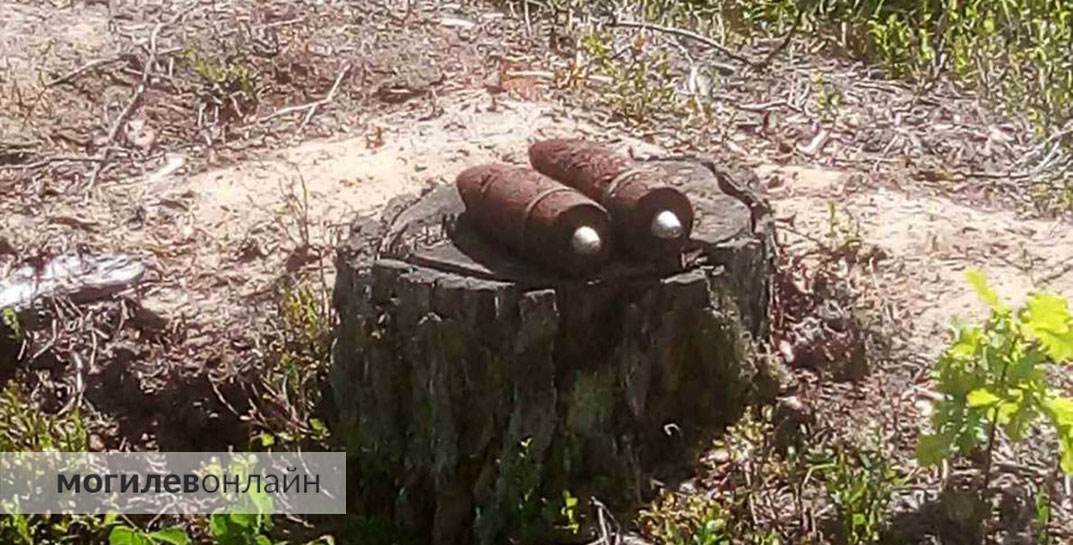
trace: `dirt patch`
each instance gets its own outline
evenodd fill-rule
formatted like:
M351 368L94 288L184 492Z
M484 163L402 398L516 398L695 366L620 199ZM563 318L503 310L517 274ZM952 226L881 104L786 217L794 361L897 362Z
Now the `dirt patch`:
M909 327L920 351L930 356L936 355L945 336L954 318L980 319L986 310L964 278L966 270L977 269L985 273L994 288L1011 302L1019 303L1034 290L1050 291L1069 297L1073 295L1073 230L1068 222L1027 219L1013 210L966 205L948 197L923 194L871 183L860 173L804 167L763 166L756 170L776 206L779 215L791 230L807 234L812 240L798 237L802 245L815 245L816 240L833 246L839 238L856 237L879 252L880 264L876 269L876 288L898 308L898 320Z
M333 283L332 255L339 233L357 213L382 209L391 198L449 182L466 167L490 161L525 163L528 144L537 137L568 136L607 137L607 132L592 125L557 117L553 105L496 98L483 89L457 93L441 100L435 117L417 120L408 112L385 115L362 136L308 141L230 166L191 174L184 152L170 153L167 168L102 187L92 200L56 199L13 211L2 220L16 235L16 244L47 256L74 251L114 251L132 253L149 264L150 274L130 300L137 322L158 323L169 332L164 340L116 330L107 340L123 347L94 360L87 399L118 420L106 426L104 444L113 448L129 444L189 447L188 441L217 446L228 435L243 440L236 427L219 428L231 411L242 413L250 395L241 377L256 371L263 353L257 335L273 312L280 280L290 275L317 273L327 287ZM652 150L647 144L624 136L617 144L624 149ZM62 381L74 381L61 360L53 365ZM122 396L103 395L118 388L131 394ZM198 409L179 401L196 398Z

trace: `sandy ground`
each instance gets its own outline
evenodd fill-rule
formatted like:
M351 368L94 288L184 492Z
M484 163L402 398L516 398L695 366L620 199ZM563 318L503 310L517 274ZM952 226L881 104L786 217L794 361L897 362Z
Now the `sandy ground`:
M824 241L832 229L831 209L833 205L839 236L858 235L864 244L882 251L876 274L875 288L891 298L902 322L910 326L914 343L924 354L935 355L955 318L974 319L982 317L987 307L978 301L965 279L965 273L972 268L984 272L996 292L1015 304L1037 289L1073 297L1073 231L1067 222L1026 219L1017 212L999 208L988 209L962 204L950 197L925 195L862 183L861 175L848 171L827 170L806 166L761 166L756 170L777 210L777 215L793 230Z
M211 309L207 302L230 299L229 295L263 288L283 267L301 243L298 223L311 225L309 244L322 251L329 249L336 235L357 213L374 214L395 196L416 192L430 185L448 183L465 167L489 161L524 163L527 144L540 137L569 135L605 139L621 149L641 149L650 154L659 150L626 134L613 134L587 123L557 115L554 104L493 100L486 92L477 90L452 96L435 119L407 123L407 115L378 119L375 143L369 135L304 143L225 168L188 176L178 173L131 181L130 186L142 187L139 206L150 208L182 201L185 211L174 220L174 240L165 241L173 253L184 247L189 251L176 265L231 280L205 292L185 290L185 280L157 292L159 297L181 302L184 309ZM998 291L1016 302L1035 289L1073 296L1073 229L1062 221L1026 220L1014 211L963 205L948 197L932 196L862 182L851 172L801 166L763 165L755 169L782 222L792 231L823 240L831 232L831 206L844 237L851 233L882 252L876 274L876 288L888 295L903 322L911 325L915 342L932 355L954 317L978 317L983 309L964 280L967 269L983 270ZM147 241L120 226L110 231L118 249L145 252ZM250 260L250 242L260 232L276 229L282 221L291 243L263 239ZM295 208L305 191L309 206Z

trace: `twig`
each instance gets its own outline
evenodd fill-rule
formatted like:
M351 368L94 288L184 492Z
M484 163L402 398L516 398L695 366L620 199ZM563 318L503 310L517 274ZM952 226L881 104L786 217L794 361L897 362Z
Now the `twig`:
M114 57L98 59L90 62L65 75L56 78L46 83L46 87L50 87L71 81L80 75L88 71L107 65L116 63L127 58L129 54L123 54Z
M89 71L125 60L127 60L131 57L131 53L123 53L113 57L97 59L89 62L74 70L62 76L56 78L46 83L45 87L51 87L72 81L81 75ZM157 56L162 57L174 54L183 50L183 47L172 47L158 52Z
M72 156L61 155L61 156L48 157L34 162L10 167L16 170L32 170L46 166L53 163L68 162L98 163L104 160L98 157Z
M325 97L316 101L305 104L285 107L278 110L255 121L257 124L266 122L276 118L294 113L308 110L305 118L299 128L299 132L306 126L319 107L324 106L332 102L342 81L351 70L352 65L347 64L338 74L331 88Z
M306 126L315 114L319 106L330 104L333 100L342 80L344 79L351 69L351 65L347 64L338 74L329 92L321 102L312 105L302 123L298 129L299 132L303 131Z
M124 109L114 122L109 131L105 144L105 150L101 161L96 166L87 183L87 189L91 189L95 184L96 180L107 164L110 153L108 147L115 142L119 132L125 125L129 118L140 104L143 96L150 82L153 68L156 63L158 55L157 40L160 32L166 23L160 21L153 29L149 38L149 53L147 61L143 68L141 80Z
M769 65L779 53L787 48L792 39L799 30L803 20L804 10L800 6L793 25L779 45L772 50L763 60L753 66L758 68L770 66Z
M949 171L952 175L964 177L962 178L973 178L1003 180L1020 180L1029 178L1032 176L1031 172L1002 172L980 171L968 171L957 169Z
M523 10L527 36L532 36L532 27L529 0L523 0Z
M718 42L710 38L688 30L673 27L669 27L646 22L628 21L618 21L610 23L610 26L616 27L644 29L666 33L690 39L703 44L734 60L753 66L758 65L755 62L739 54L732 51Z

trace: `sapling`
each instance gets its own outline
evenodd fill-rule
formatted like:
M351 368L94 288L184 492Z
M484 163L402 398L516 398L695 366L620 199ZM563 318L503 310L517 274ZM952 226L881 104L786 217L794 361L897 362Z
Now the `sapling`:
M1042 424L1049 424L1058 435L1060 468L1067 474L1073 474L1073 399L1064 395L1051 384L1046 372L1047 364L1067 365L1073 357L1073 322L1066 299L1053 294L1037 293L1030 296L1023 307L1015 310L1004 304L979 272L970 272L967 279L978 295L990 308L990 317L981 325L957 325L954 341L936 361L934 371L937 390L941 397L935 404L932 419L933 433L921 435L918 446L918 457L923 464L935 464L956 454L964 456L984 448L983 487L989 487L992 456L998 429L1002 429L1013 442L1022 441L1027 433Z

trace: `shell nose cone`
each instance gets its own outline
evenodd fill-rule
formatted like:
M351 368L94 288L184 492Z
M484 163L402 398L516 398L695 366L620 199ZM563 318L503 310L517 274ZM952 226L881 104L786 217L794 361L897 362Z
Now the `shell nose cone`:
M654 216L651 226L651 233L658 238L667 240L679 238L683 232L683 227L680 220L672 211L665 210Z
M584 255L593 255L598 253L602 247L602 241L598 232L590 226L583 226L576 229L573 235L571 242L573 250L579 254Z

